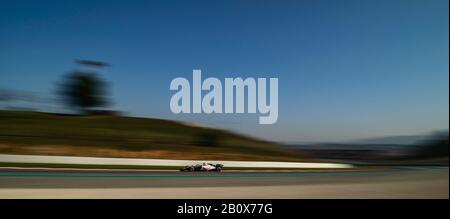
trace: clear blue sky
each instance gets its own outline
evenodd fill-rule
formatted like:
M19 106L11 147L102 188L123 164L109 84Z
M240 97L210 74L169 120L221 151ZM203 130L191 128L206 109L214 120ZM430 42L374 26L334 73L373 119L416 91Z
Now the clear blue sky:
M0 9L0 88L23 90L49 96L63 75L75 67L74 59L91 59L104 61L113 65L104 76L112 85L113 109L125 111L135 116L156 117L195 122L232 130L272 140L288 142L335 141L387 135L410 135L449 128L449 9L448 0L357 0L259 1L255 0L179 1L98 1L94 0L84 1L7 1L2 1ZM204 77L279 77L279 119L275 125L258 125L257 115L175 115L170 112L169 103L172 93L169 89L170 80L179 76L190 77L194 68L202 68Z

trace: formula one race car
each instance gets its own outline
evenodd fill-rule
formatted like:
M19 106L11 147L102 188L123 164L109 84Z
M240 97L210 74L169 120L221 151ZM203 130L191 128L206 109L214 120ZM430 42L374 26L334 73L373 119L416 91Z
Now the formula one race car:
M185 172L198 172L196 171L207 172L212 171L219 172L222 170L223 166L222 164L216 164L206 163L202 163L204 164L199 164L191 166L186 166L180 169L180 171Z

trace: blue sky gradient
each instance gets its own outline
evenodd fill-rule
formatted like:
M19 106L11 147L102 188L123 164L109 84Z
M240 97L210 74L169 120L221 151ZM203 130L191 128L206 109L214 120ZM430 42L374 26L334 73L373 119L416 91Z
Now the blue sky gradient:
M5 0L0 7L0 88L29 91L44 96L52 96L56 84L66 73L75 68L74 59L89 59L105 61L112 65L103 75L112 85L113 109L125 111L135 116L154 117L188 121L231 130L271 140L291 142L338 141L378 136L419 134L443 129L448 130L449 122L449 9L448 0L360 0L258 1L254 0L208 1L83 1L13 1ZM173 92L169 90L170 80L181 76L191 79L193 68L202 69L203 77L279 77L279 117L276 125L258 125L258 115L177 115L170 113L169 102Z

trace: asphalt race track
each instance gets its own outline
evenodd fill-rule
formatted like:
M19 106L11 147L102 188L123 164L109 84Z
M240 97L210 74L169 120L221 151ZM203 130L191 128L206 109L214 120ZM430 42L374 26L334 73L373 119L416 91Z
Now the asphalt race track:
M449 198L449 167L390 167L375 170L326 172L267 172L263 171L255 172L202 172L188 173L173 171L143 171L121 170L78 170L56 169L28 169L0 168L0 198L445 198Z

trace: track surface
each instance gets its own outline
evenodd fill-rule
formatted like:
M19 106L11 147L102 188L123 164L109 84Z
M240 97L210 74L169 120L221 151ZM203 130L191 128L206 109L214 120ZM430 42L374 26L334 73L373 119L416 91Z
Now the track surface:
M238 172L183 173L172 171L130 171L80 170L66 170L50 169L46 170L30 169L0 169L0 198L449 198L449 167L397 167L373 171L339 172Z

